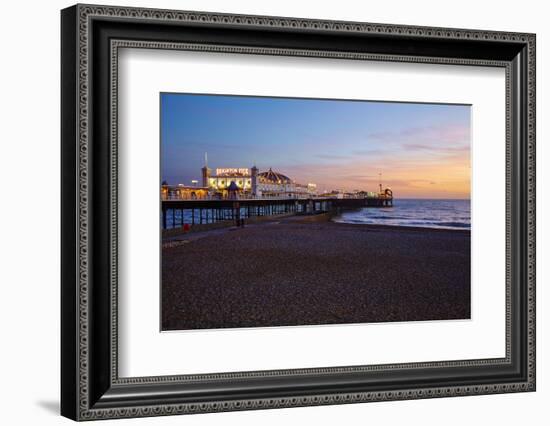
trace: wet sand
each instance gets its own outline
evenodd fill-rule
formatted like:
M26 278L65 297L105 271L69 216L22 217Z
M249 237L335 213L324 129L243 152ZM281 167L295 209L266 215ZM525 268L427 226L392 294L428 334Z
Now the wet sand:
M470 319L470 231L464 231L342 224L329 222L303 223L298 220L284 220L274 222L182 236L162 246L162 330L280 326L426 320Z

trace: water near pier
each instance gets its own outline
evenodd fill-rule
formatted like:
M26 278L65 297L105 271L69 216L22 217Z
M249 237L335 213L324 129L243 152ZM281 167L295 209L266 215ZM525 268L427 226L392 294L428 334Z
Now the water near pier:
M394 203L393 207L372 208L364 208L356 210L345 211L340 215L333 218L333 222L357 224L373 224L412 227L417 227L451 229L464 229L469 230L471 225L470 218L470 200L436 200L414 199L394 199Z

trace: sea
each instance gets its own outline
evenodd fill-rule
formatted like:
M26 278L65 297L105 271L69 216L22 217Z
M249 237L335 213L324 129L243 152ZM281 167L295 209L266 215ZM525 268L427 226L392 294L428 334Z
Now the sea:
M470 200L399 199L394 199L393 207L371 208L373 207L346 211L332 219L334 222L356 224L372 224L411 227L438 228L442 229L469 230L471 226L470 213Z

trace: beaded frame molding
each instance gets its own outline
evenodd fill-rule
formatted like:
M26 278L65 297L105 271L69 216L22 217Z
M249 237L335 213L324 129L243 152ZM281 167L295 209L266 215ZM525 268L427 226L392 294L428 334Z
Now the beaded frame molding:
M62 10L62 339L61 414L75 420L86 420L256 409L528 391L535 391L535 38L532 34L256 16L85 5L78 5ZM118 377L117 274L117 175L118 53L120 48L179 50L284 56L302 56L336 59L504 67L506 75L506 278L506 354L504 358L358 366L329 366L325 368L212 374L122 378Z

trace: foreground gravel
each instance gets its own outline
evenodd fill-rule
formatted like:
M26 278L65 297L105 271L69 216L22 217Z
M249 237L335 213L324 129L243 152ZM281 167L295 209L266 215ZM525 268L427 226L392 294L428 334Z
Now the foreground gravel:
M162 249L162 330L329 324L457 319L470 319L470 233L462 231L373 227L331 223L308 224L284 222L265 224L204 235Z

